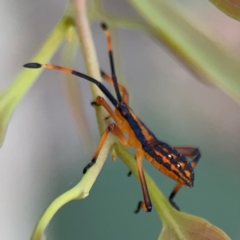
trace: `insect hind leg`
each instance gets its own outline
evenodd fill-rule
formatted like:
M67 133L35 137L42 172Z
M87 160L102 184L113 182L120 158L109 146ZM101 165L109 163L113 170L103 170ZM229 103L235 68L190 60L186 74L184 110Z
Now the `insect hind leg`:
M201 154L198 148L188 147L174 147L177 151L186 157L193 157L193 158L190 162L192 168L195 168L200 159L201 155ZM177 210L180 210L176 203L173 200L176 195L182 186L183 185L179 183L178 182L172 191L169 197L169 201L173 207Z
M141 185L143 197L144 201L140 201L138 204L137 209L133 212L136 213L137 213L142 209L147 212L151 212L152 208L152 205L148 190L147 184L146 181L142 164L143 159L144 155L140 152L138 152L135 157L137 162L138 172L139 178Z

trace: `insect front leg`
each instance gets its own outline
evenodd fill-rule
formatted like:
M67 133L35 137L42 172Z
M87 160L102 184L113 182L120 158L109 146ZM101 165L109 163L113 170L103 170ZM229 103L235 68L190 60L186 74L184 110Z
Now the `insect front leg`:
M109 105L103 97L98 96L95 101L91 103L92 105L97 106L102 106L109 114L109 116L104 120L108 120L108 118L112 118L116 123L119 127L122 123L122 120L120 119L119 118ZM113 147L111 151L112 158L115 162L116 158L116 153Z
M188 147L174 147L177 151L186 157L193 157L193 158L190 162L192 168L195 168L200 159L201 155L201 154L198 148ZM174 208L178 210L180 210L176 203L173 200L176 195L182 186L182 184L178 183L177 183L170 195L169 197L169 201Z
M96 100L90 104L98 106L100 106L104 107L107 112L109 113L110 117L112 117L114 121L115 121L117 125L120 125L121 124L121 120L120 120L112 109L103 97L97 96Z
M113 133L120 141L123 145L128 146L128 142L124 135L115 123L111 123L104 132L97 148L93 157L91 161L83 170L83 174L85 174L89 168L93 166L95 164L100 151L102 148L105 141L106 140L109 133Z

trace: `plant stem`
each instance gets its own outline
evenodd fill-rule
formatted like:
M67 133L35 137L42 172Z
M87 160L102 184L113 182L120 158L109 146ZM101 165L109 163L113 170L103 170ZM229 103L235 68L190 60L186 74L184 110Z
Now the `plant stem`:
M80 43L82 51L83 58L85 63L86 70L88 75L98 80L99 81L101 81L100 70L99 72L100 67L99 66L92 36L89 24L87 13L86 4L86 0L74 0L75 12L75 22L76 28ZM105 121L104 123L103 119L103 114L104 112L102 108L95 108L98 125L101 135L106 127ZM102 92L95 85L90 83L93 99L95 100L97 96L103 96Z

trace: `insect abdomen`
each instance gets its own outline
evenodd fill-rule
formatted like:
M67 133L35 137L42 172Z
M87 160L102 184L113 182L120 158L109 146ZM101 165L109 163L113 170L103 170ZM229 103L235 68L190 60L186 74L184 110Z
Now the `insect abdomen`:
M164 143L160 142L157 145L157 143L151 146L152 145L144 146L143 148L145 152L145 156L148 161L156 168L161 172L167 176L178 182L188 186L191 187L193 186L194 177L193 168L184 156L178 153L175 149Z

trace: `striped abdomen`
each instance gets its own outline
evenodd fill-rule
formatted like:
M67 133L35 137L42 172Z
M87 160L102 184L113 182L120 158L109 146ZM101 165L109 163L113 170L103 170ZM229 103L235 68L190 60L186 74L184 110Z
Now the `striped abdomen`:
M192 166L182 154L178 153L176 149L172 148L167 144L158 140L154 135L145 125L134 113L129 107L123 104L119 104L118 109L123 117L126 119L130 127L134 133L137 140L141 143L145 158L160 171L164 174L176 181L192 188L194 179L194 174Z
M146 145L148 146L143 146L143 150L145 151L145 155L146 159L160 171L164 174L176 181L188 186L191 187L193 186L194 178L194 174L192 166L182 154L178 153L176 149L172 148L167 144L159 141L156 139L153 143Z

